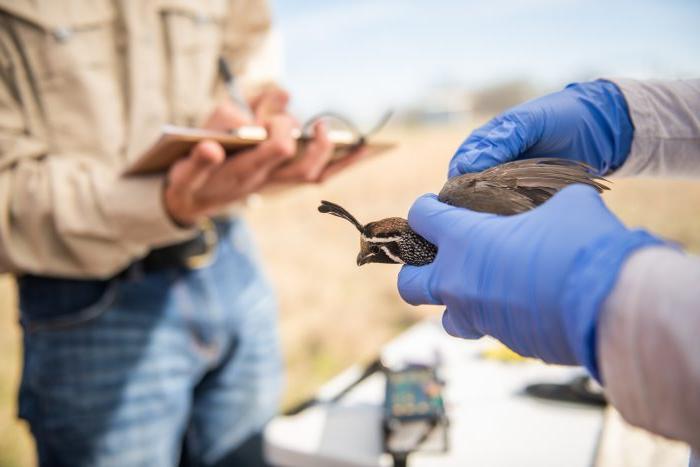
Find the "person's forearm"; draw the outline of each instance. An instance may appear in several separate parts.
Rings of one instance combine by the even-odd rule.
[[[631,119],[635,128],[631,149],[624,164],[614,173],[618,176],[645,175],[687,177],[700,177],[700,80],[656,81],[638,81],[622,79],[612,79],[622,92],[627,102]]]
[[[689,443],[697,452],[700,448],[700,257],[688,256],[667,247],[650,247],[635,253],[624,266],[614,290],[605,302],[598,328],[598,357],[604,386],[611,402],[629,422],[653,432]]]
[[[70,277],[107,277],[117,272],[134,259],[146,253],[151,247],[183,240],[193,235],[190,231],[177,227],[166,214],[162,202],[162,177],[145,177],[121,178],[116,170],[92,160],[57,156],[49,156],[38,159],[24,159],[0,171],[0,271]]]

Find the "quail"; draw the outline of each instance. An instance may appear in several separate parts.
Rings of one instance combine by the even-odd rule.
[[[584,163],[558,158],[534,158],[505,163],[477,173],[469,173],[448,179],[437,197],[440,201],[453,206],[466,208],[475,211],[505,215],[513,215],[527,211],[543,203],[560,190],[569,185],[579,183],[591,186],[600,192],[609,189],[605,184],[606,180],[594,173],[593,169]],[[413,231],[405,218],[391,217],[363,225],[343,207],[328,201],[322,201],[318,209],[322,213],[326,213],[345,219],[354,225],[361,234],[360,249],[357,259],[357,266],[369,263],[409,264],[419,266],[431,263],[437,254],[437,247]]]

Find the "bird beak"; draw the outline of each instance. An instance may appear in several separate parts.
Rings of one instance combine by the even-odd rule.
[[[371,258],[375,254],[371,253],[365,254],[361,252],[357,255],[356,263],[357,261],[357,266],[361,266],[370,262]]]

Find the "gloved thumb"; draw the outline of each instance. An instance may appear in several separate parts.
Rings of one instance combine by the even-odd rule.
[[[410,209],[407,217],[410,227],[417,233],[429,241],[437,246],[439,243],[441,224],[445,215],[449,211],[450,206],[443,203],[439,202],[435,194],[425,194],[416,199]]]
[[[435,194],[427,194],[418,198],[409,210],[408,219],[409,226],[417,233],[435,245],[439,248],[444,236],[449,233],[461,232],[471,224],[493,215],[469,210],[448,205],[439,201]],[[459,223],[459,227],[455,224]]]
[[[471,320],[471,316],[465,315],[460,315],[456,313],[451,313],[449,309],[446,308],[442,316],[442,325],[446,332],[452,336],[468,339],[477,339],[485,335],[477,329]]]
[[[398,277],[398,288],[401,298],[408,303],[412,305],[417,305],[426,304],[437,305],[442,304],[439,300],[434,297],[430,289],[430,283],[434,265],[430,264],[422,267],[406,265],[401,268]]]
[[[410,304],[415,305],[427,304],[434,305],[439,305],[444,304],[432,294],[430,284],[433,265],[428,265],[420,267],[404,265],[399,273],[398,284],[399,292],[403,300]],[[477,329],[471,319],[471,315],[455,313],[451,313],[447,308],[442,315],[442,323],[444,328],[447,333],[453,336],[468,339],[476,339],[485,335]]]

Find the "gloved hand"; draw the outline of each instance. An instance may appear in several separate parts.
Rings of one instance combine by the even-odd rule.
[[[510,216],[479,213],[443,204],[433,195],[425,195],[416,201],[409,212],[408,221],[413,229],[438,247],[437,258],[427,266],[403,266],[397,283],[402,298],[410,304],[433,304],[446,306],[442,321],[447,332],[456,337],[477,338],[485,334],[493,336],[521,355],[536,357],[551,363],[585,365],[597,379],[596,353],[596,325],[600,307],[613,286],[624,259],[635,249],[661,242],[644,231],[630,231],[607,209],[594,189],[580,184],[565,188],[544,204],[526,213]]]
[[[450,162],[449,177],[469,172],[477,172],[498,164],[517,159],[552,156],[585,162],[602,174],[620,167],[629,153],[634,131],[625,98],[614,83],[599,81],[568,85],[564,90],[538,98],[515,107],[496,117],[470,135],[458,149]]]

